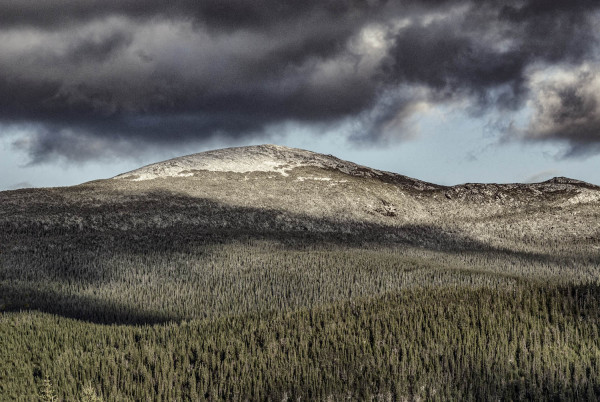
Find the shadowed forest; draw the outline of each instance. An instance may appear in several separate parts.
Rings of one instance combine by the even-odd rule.
[[[594,237],[560,245],[558,241],[542,244],[524,235],[520,245],[499,246],[428,224],[383,225],[370,222],[337,221],[259,208],[235,207],[214,201],[161,192],[114,202],[72,202],[44,190],[12,192],[13,203],[4,200],[0,236],[0,399],[119,400],[420,400],[600,399],[600,315],[599,254]],[[32,202],[24,209],[16,197],[30,197]]]

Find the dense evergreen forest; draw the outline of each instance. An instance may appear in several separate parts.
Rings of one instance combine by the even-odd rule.
[[[67,204],[40,190],[35,205],[24,209],[16,201],[0,222],[0,400],[359,400],[515,400],[519,399],[592,400],[600,399],[600,255],[595,237],[543,242],[533,237],[506,234],[505,246],[492,245],[431,226],[411,224],[396,228],[364,223],[343,223],[290,216],[282,221],[280,212],[229,207],[215,203],[161,195],[117,203]]]

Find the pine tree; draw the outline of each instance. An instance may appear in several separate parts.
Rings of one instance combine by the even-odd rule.
[[[55,392],[52,384],[48,376],[46,376],[43,380],[42,382],[40,399],[44,402],[58,402],[58,398]]]
[[[89,384],[88,384],[83,388],[82,393],[81,402],[101,402],[104,400],[99,396],[97,395],[95,389]]]

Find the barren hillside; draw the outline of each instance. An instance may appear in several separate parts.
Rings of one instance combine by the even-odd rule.
[[[474,244],[524,251],[540,252],[549,247],[567,251],[575,247],[594,252],[600,243],[600,188],[577,180],[558,178],[536,184],[467,184],[449,187],[424,182],[394,173],[381,171],[313,152],[273,145],[263,145],[218,150],[181,157],[147,166],[106,180],[100,180],[68,188],[32,189],[0,193],[2,223],[14,225],[41,223],[62,226],[77,226],[103,230],[194,225],[207,230],[233,230],[276,233],[349,233],[366,241],[375,240],[397,241],[434,247],[455,247],[458,243],[472,248]]]

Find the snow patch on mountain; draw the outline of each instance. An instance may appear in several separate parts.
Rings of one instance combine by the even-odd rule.
[[[136,181],[148,180],[165,177],[184,177],[193,176],[195,171],[234,172],[238,173],[259,172],[274,172],[287,177],[290,170],[299,167],[314,167],[328,169],[335,169],[347,174],[353,174],[358,171],[368,172],[368,176],[381,176],[382,172],[336,158],[330,155],[325,155],[305,150],[275,145],[261,145],[221,149],[184,156],[146,166],[114,177],[114,179],[126,179]]]

